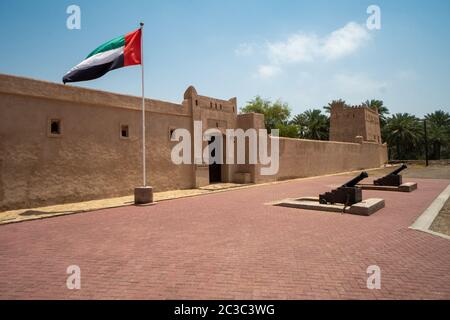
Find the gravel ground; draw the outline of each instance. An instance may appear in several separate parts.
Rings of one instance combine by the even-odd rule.
[[[444,206],[441,210],[439,214],[434,221],[430,229],[433,231],[445,234],[450,236],[450,199],[448,199]]]
[[[402,176],[407,179],[413,178],[424,179],[450,179],[450,165],[445,166],[443,165],[435,165],[427,167],[419,165],[408,165],[408,168],[401,172]],[[394,166],[376,170],[370,171],[369,175],[372,177],[376,177],[385,175],[393,171],[398,165]]]
[[[450,179],[450,166],[448,165],[444,166],[440,166],[436,165],[437,166],[431,166],[427,167],[423,166],[411,166],[405,170],[403,175],[405,178],[409,178],[432,179]]]

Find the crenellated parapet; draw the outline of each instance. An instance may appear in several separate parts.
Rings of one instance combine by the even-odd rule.
[[[330,141],[354,142],[357,136],[362,137],[364,141],[368,141],[372,142],[381,143],[381,134],[378,110],[370,108],[363,104],[357,105],[346,105],[344,101],[334,101],[331,105],[330,128]]]

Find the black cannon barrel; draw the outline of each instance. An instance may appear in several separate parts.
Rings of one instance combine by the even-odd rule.
[[[340,187],[355,187],[359,182],[368,177],[368,173],[364,171],[363,171],[356,177],[349,181]]]
[[[407,169],[407,165],[406,164],[402,164],[402,166],[398,168],[389,174],[393,175],[397,175],[398,174],[402,171],[406,169]]]

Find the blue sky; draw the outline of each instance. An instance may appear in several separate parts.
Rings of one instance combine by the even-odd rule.
[[[65,1],[43,0],[37,1],[15,0],[1,0],[0,5],[0,35],[2,39],[0,54],[0,72],[56,82],[60,82],[63,75],[100,44],[137,28],[140,20],[145,21],[146,96],[179,103],[185,90],[192,83],[200,94],[226,99],[236,96],[240,107],[256,95],[288,102],[296,114],[310,108],[320,108],[333,99],[342,98],[353,105],[374,98],[383,100],[392,112],[410,112],[420,116],[438,109],[450,111],[450,1],[377,1],[352,0],[331,1],[257,0],[205,0],[127,1],[103,0],[89,1],[79,0]],[[97,80],[77,83],[73,85],[135,95],[140,95],[140,72],[137,66],[114,71]],[[81,7],[81,30],[67,30],[66,25],[66,9],[71,3]],[[366,29],[367,6],[377,4],[381,10],[381,30]]]

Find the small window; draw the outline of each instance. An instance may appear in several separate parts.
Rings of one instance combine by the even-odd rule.
[[[195,105],[198,106],[198,100],[195,100]]]
[[[120,134],[121,138],[123,138],[128,139],[129,137],[129,126],[127,125],[121,125],[120,130]]]
[[[210,108],[214,107],[213,106],[212,102],[210,102]]]
[[[49,119],[48,122],[48,136],[51,137],[58,137],[62,135],[61,119]]]
[[[57,135],[61,134],[60,121],[61,120],[57,120],[53,119],[52,121],[51,119],[51,125],[50,131],[51,129],[51,134]]]

